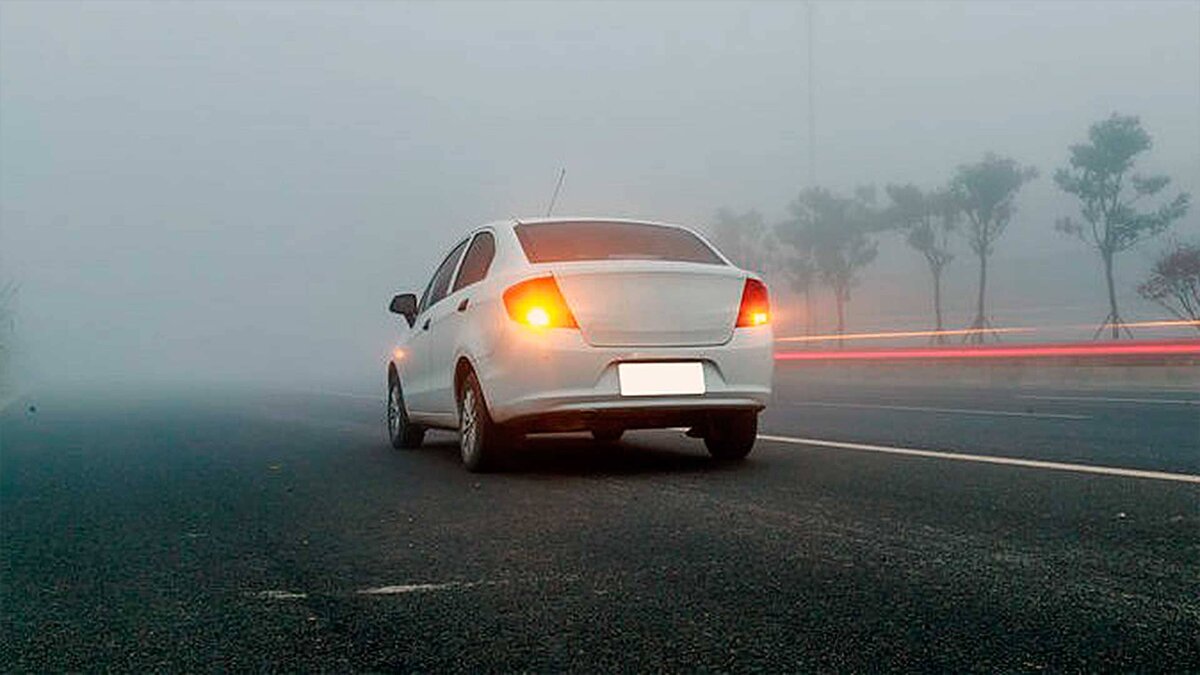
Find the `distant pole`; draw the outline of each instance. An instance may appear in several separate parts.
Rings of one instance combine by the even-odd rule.
[[[814,189],[817,185],[816,150],[815,87],[814,46],[814,0],[806,0],[805,5],[806,13],[807,95],[808,157],[808,187]],[[804,313],[804,331],[806,335],[812,335],[816,329],[816,319],[810,280],[809,286],[805,290]]]
[[[809,177],[809,187],[816,187],[816,131],[815,108],[814,53],[814,2],[810,0],[806,2],[807,18],[807,59],[808,77],[807,85],[808,103]]]
[[[555,205],[565,177],[565,168],[561,168],[556,185],[549,205],[546,214],[547,218],[551,215]]]

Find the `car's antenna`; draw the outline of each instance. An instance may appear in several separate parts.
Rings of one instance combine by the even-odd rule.
[[[565,168],[561,168],[555,188],[549,205],[546,214],[547,218],[550,216],[556,203],[558,197],[565,177]]]

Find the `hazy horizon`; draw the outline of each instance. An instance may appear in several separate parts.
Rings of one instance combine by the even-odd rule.
[[[809,151],[815,149],[816,183],[846,193],[861,184],[943,185],[957,166],[994,150],[1042,172],[1017,198],[1018,211],[991,264],[990,310],[1001,320],[1051,326],[1097,322],[1106,311],[1096,253],[1053,229],[1055,219],[1079,212],[1049,177],[1093,123],[1115,112],[1138,115],[1156,143],[1137,168],[1172,177],[1171,189],[1200,197],[1200,2],[814,3],[813,82],[808,82],[808,13],[803,3],[43,3],[0,1],[0,277],[18,281],[18,358],[26,377],[49,382],[172,379],[376,384],[398,325],[385,308],[392,293],[421,288],[449,245],[469,228],[495,219],[543,214],[561,166],[568,171],[555,215],[624,216],[707,226],[718,208],[758,209],[774,224],[809,181]],[[850,330],[928,327],[927,273],[918,255],[894,237],[883,243],[850,304]],[[1132,292],[1163,239],[1117,259],[1123,309],[1132,320],[1166,314]],[[962,244],[947,276],[947,318],[954,326],[969,322],[977,268]],[[1200,238],[1200,212],[1196,206],[1173,230],[1180,238]],[[815,139],[808,136],[809,84],[815,100]]]

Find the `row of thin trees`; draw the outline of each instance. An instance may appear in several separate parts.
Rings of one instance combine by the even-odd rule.
[[[1023,186],[1039,176],[1038,170],[990,152],[979,161],[959,166],[945,185],[928,189],[912,184],[887,184],[882,198],[874,187],[860,187],[847,196],[822,187],[808,187],[789,205],[786,219],[771,227],[757,210],[738,213],[723,208],[717,212],[712,232],[719,246],[739,264],[785,281],[805,298],[806,333],[813,330],[813,295],[821,286],[831,291],[839,336],[846,331],[846,307],[864,269],[876,259],[881,238],[889,234],[898,235],[926,261],[931,279],[934,339],[942,343],[946,336],[942,297],[943,275],[962,241],[979,266],[975,318],[962,333],[966,341],[983,342],[993,330],[986,308],[989,260],[1016,212],[1016,199]],[[1171,179],[1164,175],[1145,176],[1134,169],[1135,162],[1153,143],[1137,117],[1116,114],[1090,126],[1087,141],[1069,147],[1068,162],[1052,174],[1056,187],[1078,200],[1079,215],[1056,220],[1055,229],[1090,246],[1102,259],[1109,309],[1096,334],[1109,333],[1114,340],[1129,334],[1118,308],[1114,260],[1120,253],[1161,234],[1187,213],[1191,199],[1187,193],[1166,194]],[[1200,320],[1200,247],[1178,243],[1157,262],[1152,276],[1138,290],[1183,320]]]

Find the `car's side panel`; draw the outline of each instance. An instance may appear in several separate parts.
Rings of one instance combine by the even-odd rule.
[[[429,376],[421,408],[422,411],[442,414],[452,413],[455,409],[455,403],[451,389],[453,373],[453,357],[456,350],[458,335],[464,323],[464,315],[457,310],[457,306],[465,292],[465,289],[449,295],[430,310],[430,327],[428,332]]]
[[[409,411],[420,408],[422,398],[426,388],[425,383],[429,380],[428,371],[431,365],[428,352],[428,332],[422,329],[426,318],[424,313],[417,316],[413,326],[408,331],[399,345],[403,357],[393,360],[400,377],[406,406]]]
[[[430,305],[422,308],[414,323],[410,344],[413,348],[409,360],[408,377],[402,380],[408,411],[433,411],[432,390],[440,376],[441,364],[432,348],[435,343],[434,319],[441,316],[448,301],[446,296],[436,301],[430,300]],[[456,243],[439,264],[430,283],[430,287],[443,286],[447,291],[451,287],[468,241],[464,239]],[[441,280],[442,284],[437,283],[444,270],[447,274]]]
[[[422,334],[417,326],[408,327],[401,318],[401,323],[405,326],[402,334],[397,342],[397,348],[392,355],[390,362],[395,369],[401,382],[407,408],[411,408],[409,384],[419,379],[419,370],[426,362],[426,355],[422,353],[425,345],[422,339]]]
[[[493,316],[499,295],[496,291],[496,278],[503,275],[505,261],[501,255],[502,242],[496,241],[497,250],[487,274],[483,280],[452,292],[430,310],[430,324],[427,349],[429,368],[428,377],[416,416],[441,421],[448,415],[457,421],[457,400],[454,388],[454,375],[459,356],[466,356],[474,365],[489,357],[492,341],[485,338],[494,322]],[[496,239],[493,228],[483,228],[488,232]]]
[[[505,332],[511,323],[503,302],[503,294],[506,289],[529,275],[528,265],[519,249],[514,249],[519,245],[509,228],[494,228],[496,254],[487,277],[481,282],[463,290],[469,299],[464,319],[455,338],[455,353],[449,364],[449,378],[452,383],[454,370],[460,358],[466,358],[477,374],[485,400],[490,408],[494,406],[495,394],[489,384],[491,369],[495,367],[498,349],[505,338]]]

